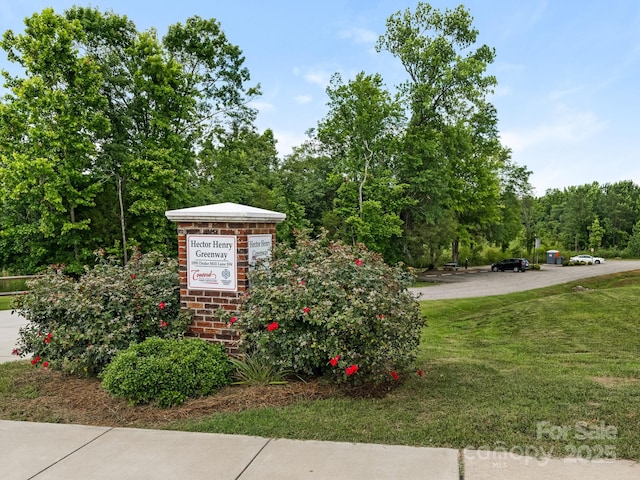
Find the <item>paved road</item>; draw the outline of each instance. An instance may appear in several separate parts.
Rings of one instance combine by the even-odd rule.
[[[504,272],[491,272],[489,266],[466,271],[460,270],[456,273],[428,276],[427,280],[434,280],[439,285],[412,289],[420,300],[432,300],[488,296],[523,291],[555,285],[585,278],[625,271],[640,270],[640,260],[610,260],[603,264],[567,267],[543,264],[540,271],[528,271],[524,273]]]

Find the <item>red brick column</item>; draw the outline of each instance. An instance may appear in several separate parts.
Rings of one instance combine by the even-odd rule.
[[[223,344],[229,353],[237,353],[239,335],[216,315],[217,310],[237,311],[241,300],[248,288],[249,250],[248,235],[271,235],[273,246],[276,240],[276,224],[284,219],[284,214],[233,204],[220,204],[166,212],[167,218],[177,222],[181,309],[191,312],[193,320],[189,328],[188,335]],[[236,237],[236,277],[237,287],[235,291],[226,291],[210,289],[188,289],[187,235],[223,235]]]

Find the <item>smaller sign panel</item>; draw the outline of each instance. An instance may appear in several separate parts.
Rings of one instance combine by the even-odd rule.
[[[268,262],[268,260],[271,256],[272,244],[272,235],[268,234],[264,235],[247,235],[248,245],[248,250],[249,268],[253,269],[258,261]]]
[[[236,249],[237,241],[236,236],[208,235],[187,235],[187,260],[188,272],[187,287],[191,289],[237,291],[237,272]]]

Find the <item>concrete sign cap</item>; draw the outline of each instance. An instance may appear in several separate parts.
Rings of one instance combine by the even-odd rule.
[[[223,203],[166,211],[165,216],[170,220],[176,222],[248,222],[271,223],[279,223],[285,220],[286,214],[244,205],[227,202]]]

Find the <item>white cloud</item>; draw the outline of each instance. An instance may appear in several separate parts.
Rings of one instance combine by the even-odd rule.
[[[355,44],[368,44],[375,43],[378,39],[378,34],[370,30],[358,27],[351,27],[353,28],[346,29],[339,32],[338,37],[342,39],[348,39],[352,40]]]
[[[283,157],[292,153],[294,147],[302,145],[308,138],[306,135],[292,132],[288,131],[278,130],[273,130],[274,136],[277,141],[276,147],[278,152],[281,157]]]
[[[302,105],[310,103],[312,100],[312,96],[308,95],[299,95],[294,97],[294,101],[298,104]]]
[[[332,74],[325,70],[317,69],[307,71],[303,76],[304,80],[309,83],[317,85],[325,89],[329,84],[330,79]]]
[[[569,144],[574,145],[602,131],[606,126],[605,122],[600,121],[595,113],[586,111],[585,112],[569,111],[565,106],[560,106],[549,117],[546,121],[530,128],[502,131],[501,136],[503,143],[515,152],[523,151],[540,146],[565,145]]]
[[[501,85],[499,84],[494,88],[493,97],[504,97],[511,96],[513,92],[513,90],[510,86],[506,85]]]
[[[252,103],[251,101],[251,106],[261,112],[272,112],[277,110],[275,106],[271,103],[268,102],[254,101]]]

